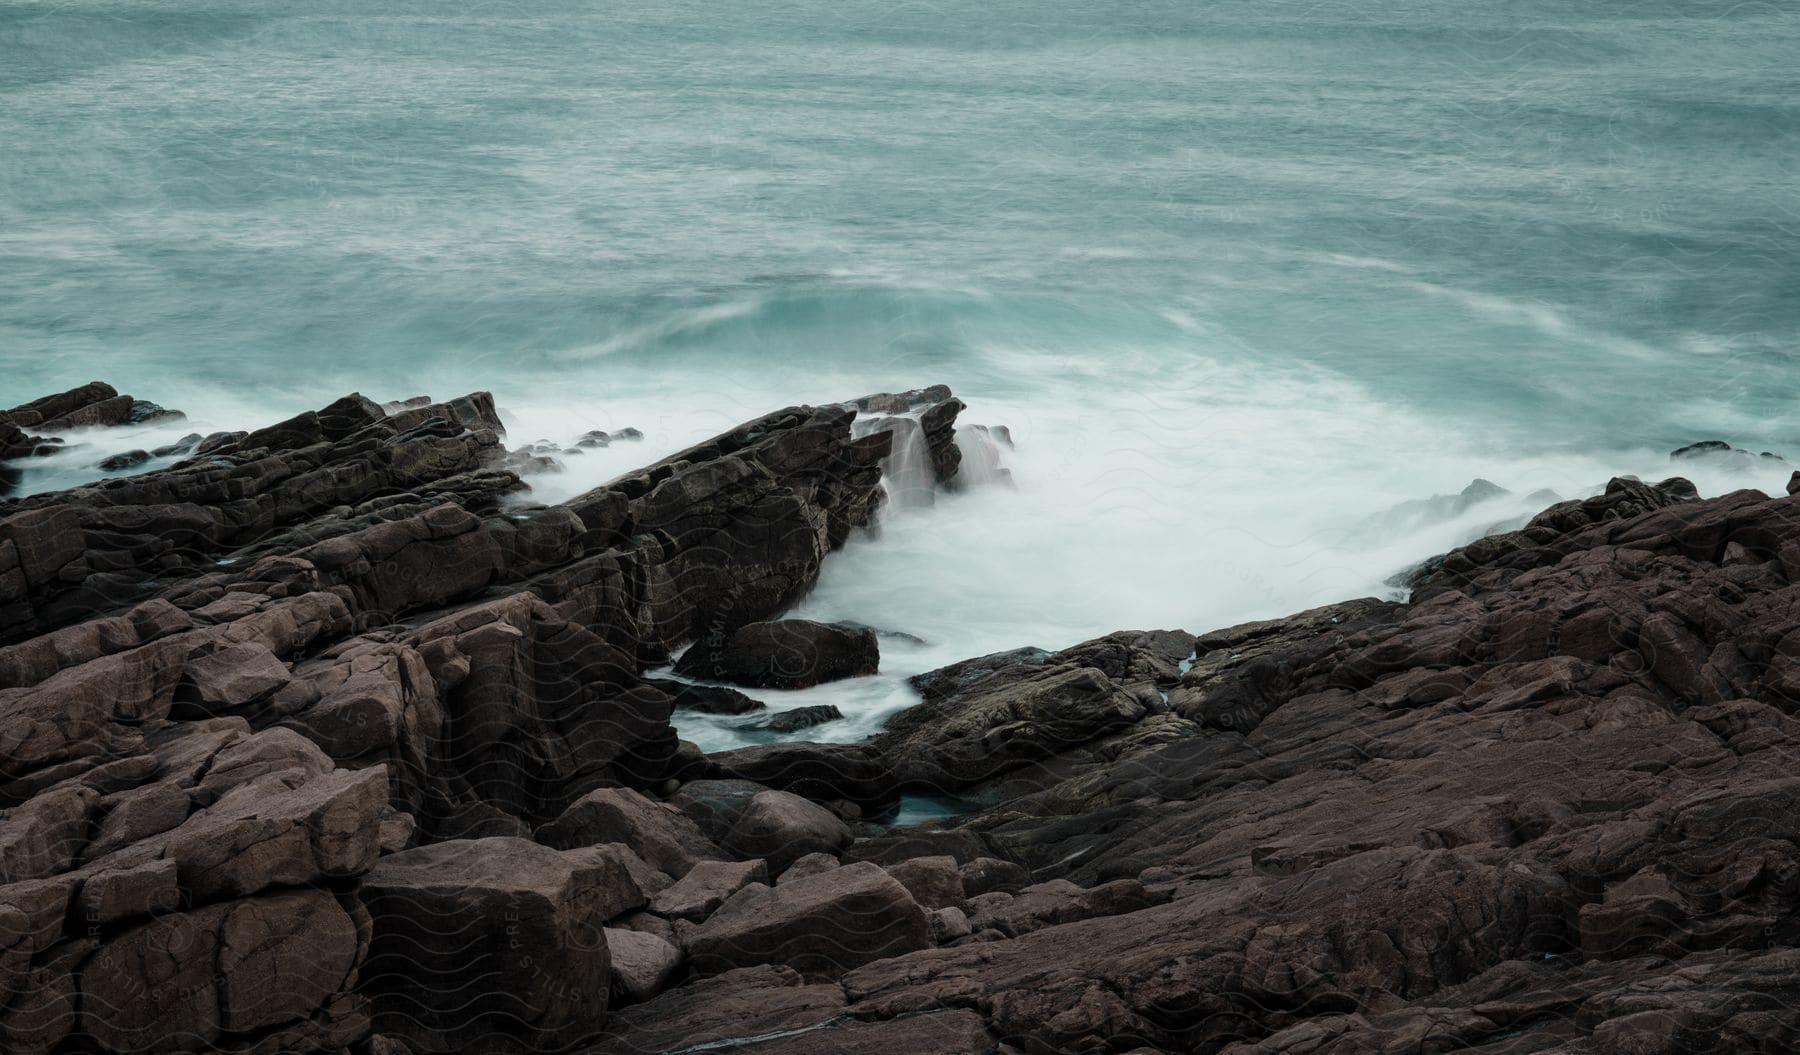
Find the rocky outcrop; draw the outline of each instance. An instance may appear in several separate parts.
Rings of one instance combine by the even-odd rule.
[[[645,795],[711,767],[668,724],[675,698],[641,675],[709,625],[738,626],[774,616],[813,584],[825,555],[876,516],[888,433],[853,434],[850,407],[782,410],[556,507],[525,503],[491,396],[477,393],[442,403],[420,398],[383,406],[357,395],[259,429],[190,439],[146,455],[184,458],[170,467],[0,503],[0,1046],[11,1052],[537,1050],[579,1043],[605,1028],[609,989],[632,1001],[652,996],[680,970],[678,936],[649,900],[686,926],[768,871],[758,859],[742,882],[690,896],[705,866],[740,867],[683,815]],[[34,432],[153,420],[160,410],[98,384],[6,411],[0,426],[5,458],[55,446]],[[835,814],[756,784],[767,795],[741,836],[750,841],[829,817],[831,846],[850,838]],[[656,935],[663,945],[634,939],[613,986],[606,929]]]
[[[703,756],[668,725],[686,683],[644,678],[683,645],[774,620],[815,581],[826,555],[877,514],[893,431],[855,425],[862,412],[921,423],[955,400],[930,392],[772,414],[557,506],[526,504],[487,397],[381,405],[357,397],[245,434],[206,438],[174,467],[0,504],[0,1043],[7,1052],[781,1051],[1231,1052],[1788,1050],[1797,1041],[1800,797],[1800,504],[1747,491],[1701,501],[1687,481],[1621,481],[1413,569],[1408,601],[1364,599],[1209,632],[1120,632],[1053,652],[1028,648],[969,660],[913,679],[921,699],[869,744],[774,743]],[[911,795],[953,796],[969,813],[899,831],[874,823]]]

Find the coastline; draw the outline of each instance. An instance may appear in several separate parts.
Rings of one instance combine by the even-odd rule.
[[[24,1052],[86,1042],[106,1050],[663,1051],[726,1042],[741,1051],[1354,1051],[1410,1035],[1484,1052],[1678,1050],[1694,1036],[1799,1037],[1791,850],[1796,740],[1790,579],[1800,576],[1800,511],[1789,498],[1623,480],[1428,563],[1404,603],[1368,598],[1208,633],[1130,630],[1064,649],[982,656],[913,679],[922,699],[866,744],[784,741],[706,755],[675,735],[673,694],[645,677],[695,641],[756,660],[737,634],[790,612],[844,541],[878,520],[897,431],[857,427],[880,418],[918,422],[932,488],[958,486],[960,400],[941,388],[771,413],[560,504],[518,506],[522,467],[486,394],[384,407],[357,396],[241,436],[202,437],[172,466],[0,504],[0,805],[6,903],[18,909],[0,1034]],[[905,795],[953,796],[979,806],[969,815],[904,830],[873,823]],[[836,644],[803,627],[770,654],[816,660]]]

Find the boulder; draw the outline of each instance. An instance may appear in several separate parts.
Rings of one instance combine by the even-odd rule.
[[[787,792],[771,790],[762,792],[753,797],[739,816],[723,846],[734,856],[763,858],[772,873],[779,874],[802,856],[815,853],[835,854],[849,844],[851,837],[848,826],[830,811],[799,796]]]
[[[741,890],[690,935],[687,947],[695,971],[715,972],[759,964],[786,964],[808,977],[832,978],[855,966],[927,947],[931,941],[927,914],[891,876],[873,864],[860,862],[775,887],[755,883]]]
[[[677,661],[675,672],[685,677],[723,681],[742,686],[787,689],[804,688],[832,681],[876,673],[879,665],[879,648],[874,631],[804,620],[754,622],[701,638]]]
[[[361,988],[371,996],[375,1029],[401,1037],[416,1050],[429,1052],[559,1048],[598,1031],[605,1021],[611,967],[604,923],[644,903],[644,896],[618,858],[597,848],[557,851],[520,838],[445,841],[387,856],[365,877],[359,895],[375,924]]]
[[[606,928],[605,935],[611,963],[611,982],[614,992],[634,1002],[646,1000],[661,992],[681,965],[681,953],[672,943],[654,934],[633,930]]]
[[[956,859],[950,856],[912,858],[887,866],[886,871],[902,884],[920,905],[933,909],[947,908],[961,904],[965,897],[962,879]]]
[[[679,880],[701,859],[722,859],[725,855],[684,813],[627,788],[602,788],[584,795],[557,819],[537,829],[537,840],[560,849],[603,843],[624,843],[656,868]]]

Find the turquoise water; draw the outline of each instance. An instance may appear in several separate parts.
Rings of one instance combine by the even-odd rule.
[[[1487,477],[1515,490],[1592,488],[1617,470],[1664,475],[1670,447],[1711,436],[1800,456],[1800,7],[1775,3],[1548,0],[1482,5],[1429,2],[991,3],[568,4],[70,2],[0,5],[0,404],[101,376],[223,428],[315,405],[355,387],[380,398],[492,388],[526,439],[634,424],[649,438],[539,486],[550,498],[746,416],[791,402],[948,381],[970,402],[969,419],[1012,425],[1019,490],[942,503],[842,558],[810,605],[926,636],[929,658],[1157,622],[1210,625],[1373,589],[1398,566],[1480,529],[1474,520],[1402,533],[1355,529],[1383,508]]]

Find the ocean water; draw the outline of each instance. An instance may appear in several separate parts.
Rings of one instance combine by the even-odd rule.
[[[929,4],[894,2],[503,4],[18,0],[0,6],[0,405],[96,378],[189,412],[199,429],[250,426],[359,390],[378,399],[492,389],[522,442],[632,425],[646,433],[533,482],[552,500],[773,407],[946,382],[971,405],[964,420],[1010,426],[1015,487],[980,488],[897,514],[836,557],[802,611],[917,635],[884,639],[885,676],[771,698],[777,706],[828,700],[850,715],[812,735],[855,739],[909,700],[901,674],[1021,643],[1056,648],[1111,629],[1175,625],[1196,631],[1380,590],[1397,569],[1537,508],[1529,493],[1589,494],[1613,474],[1670,475],[1669,449],[1707,437],[1800,458],[1800,7],[1782,2],[1547,0],[1460,6],[1419,0]],[[1393,507],[1460,489],[1479,476],[1512,493],[1446,519]],[[1779,493],[1790,468],[1770,461],[1745,472],[1683,465],[1708,494],[1750,485]],[[36,487],[94,475],[92,452],[143,440],[115,434],[44,468]],[[710,748],[757,735],[706,719],[683,728]]]

